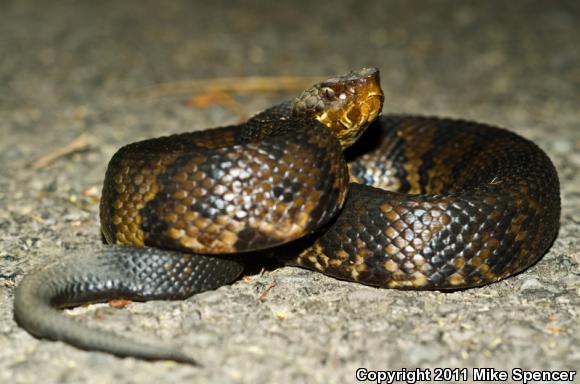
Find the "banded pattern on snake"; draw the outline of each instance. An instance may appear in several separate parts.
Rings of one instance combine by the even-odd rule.
[[[61,340],[82,348],[147,359],[168,359],[194,364],[194,359],[169,347],[145,344],[87,327],[64,316],[57,308],[118,298],[136,300],[181,299],[235,280],[242,272],[249,253],[260,251],[282,256],[287,264],[307,267],[338,278],[380,287],[407,289],[453,290],[480,286],[508,277],[532,265],[545,253],[558,232],[560,207],[558,175],[546,154],[533,143],[507,130],[467,121],[400,115],[378,116],[384,102],[377,69],[370,68],[333,78],[307,89],[296,99],[270,108],[240,125],[158,138],[130,144],[120,149],[111,160],[105,178],[101,202],[101,226],[104,237],[111,246],[92,255],[68,258],[24,278],[15,293],[15,319],[32,334],[48,339]]]

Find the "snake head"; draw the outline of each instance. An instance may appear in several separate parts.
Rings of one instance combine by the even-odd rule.
[[[375,68],[364,68],[358,71],[353,71],[341,76],[331,78],[315,85],[303,91],[301,95],[294,100],[293,107],[293,115],[297,117],[304,117],[316,119],[329,128],[335,133],[343,148],[347,147],[354,143],[367,127],[378,115],[382,108],[384,97],[380,84],[379,70]]]

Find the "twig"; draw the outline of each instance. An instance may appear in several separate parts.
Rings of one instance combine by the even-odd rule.
[[[220,105],[228,109],[238,116],[239,116],[241,121],[245,121],[248,117],[245,110],[235,99],[231,94],[223,92],[210,92],[193,96],[187,101],[187,105],[194,108],[206,108],[213,105]]]
[[[266,298],[271,289],[272,289],[277,286],[277,282],[275,280],[272,282],[263,290],[258,299],[262,302],[266,301]]]
[[[237,93],[259,93],[300,91],[323,79],[319,77],[279,76],[267,77],[254,76],[250,77],[231,77],[208,79],[198,79],[183,81],[163,83],[143,88],[129,95],[130,98],[153,98],[185,93],[212,93],[216,92]]]
[[[31,167],[34,171],[45,167],[52,163],[56,160],[72,153],[86,148],[95,141],[95,137],[87,133],[83,133],[65,146],[57,149],[41,157],[32,163]]]
[[[113,299],[108,301],[109,306],[116,309],[120,309],[124,308],[132,302],[131,300],[121,299]]]

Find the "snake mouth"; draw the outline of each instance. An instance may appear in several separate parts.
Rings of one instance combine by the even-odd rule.
[[[360,137],[367,127],[379,114],[382,108],[383,102],[383,97],[382,93],[370,93],[362,102],[351,105],[340,118],[339,122],[342,126],[342,128],[335,131],[338,138],[344,148],[345,148],[351,145]]]

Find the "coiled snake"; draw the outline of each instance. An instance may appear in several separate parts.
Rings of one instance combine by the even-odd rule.
[[[473,122],[413,116],[387,115],[377,118],[384,102],[377,69],[365,69],[322,82],[304,91],[296,100],[272,107],[240,125],[147,140],[125,146],[114,155],[106,173],[101,202],[101,228],[107,243],[114,244],[89,256],[71,257],[24,278],[16,291],[14,309],[17,322],[35,336],[64,341],[78,347],[149,359],[170,359],[193,364],[193,358],[171,348],[141,343],[80,324],[63,315],[58,308],[118,298],[135,300],[178,299],[231,282],[241,274],[248,253],[266,249],[273,254],[287,253],[289,247],[297,252],[284,260],[289,264],[310,268],[341,279],[387,288],[445,290],[482,286],[515,274],[537,261],[547,250],[558,231],[560,210],[559,183],[556,171],[546,154],[531,142],[509,131]],[[371,128],[353,145],[369,124]]]

